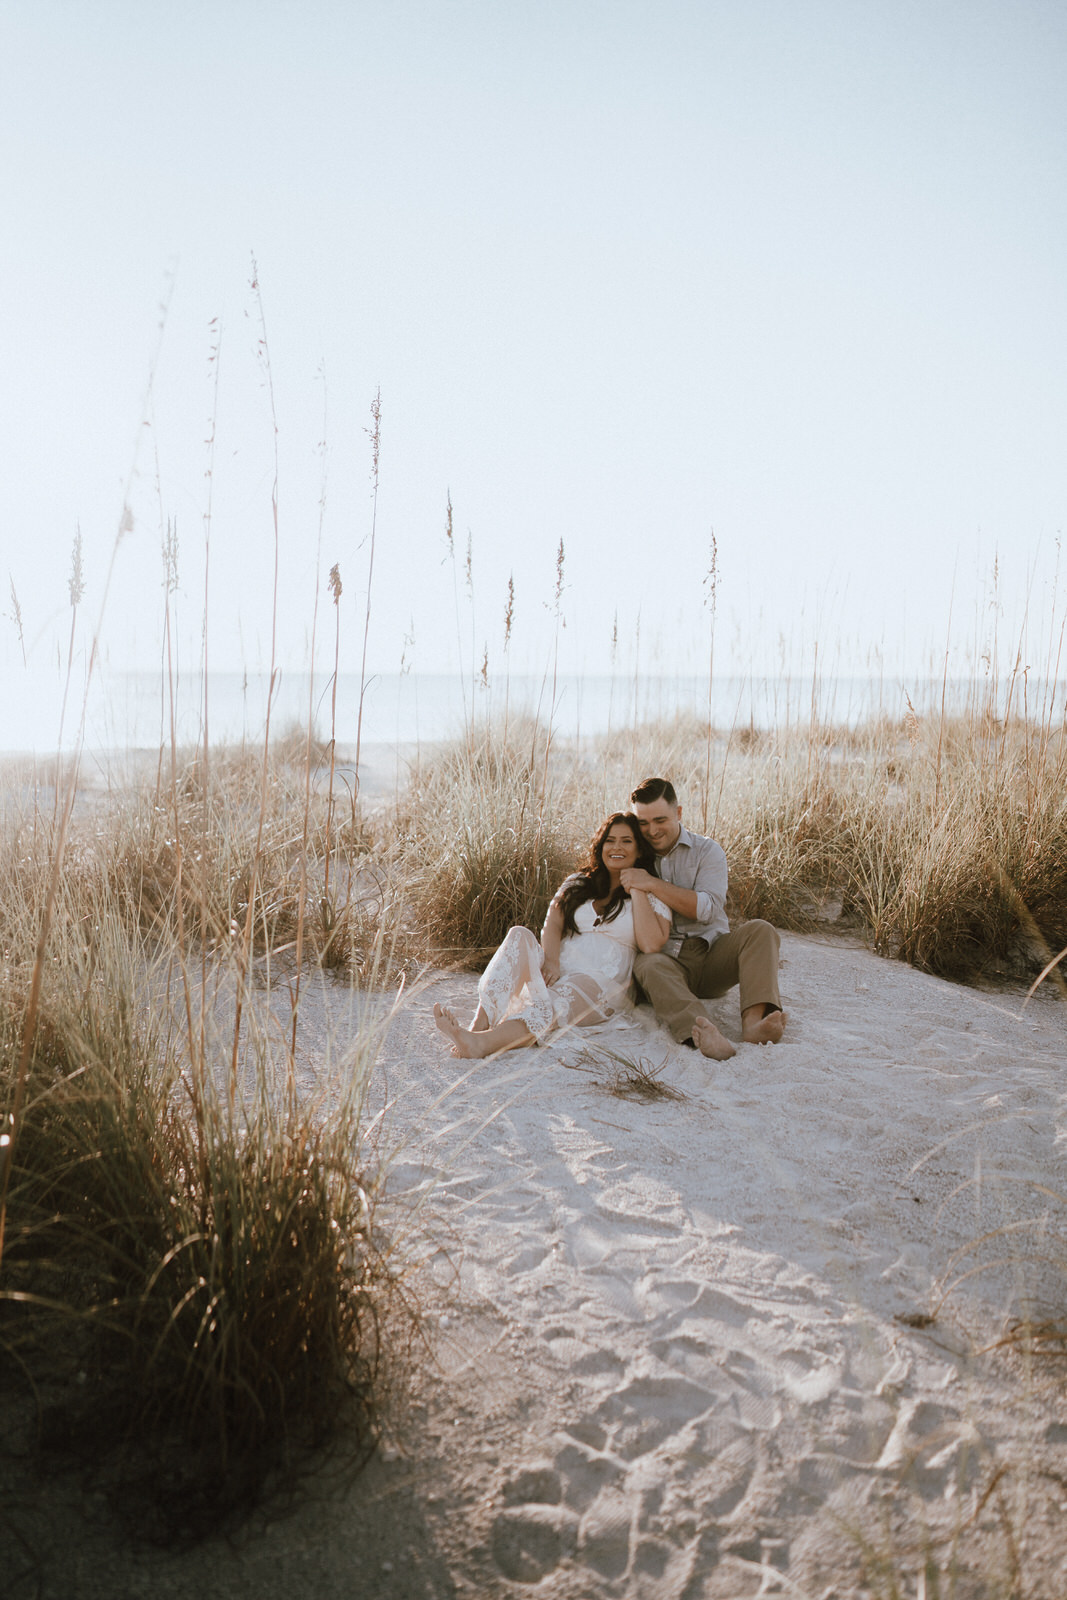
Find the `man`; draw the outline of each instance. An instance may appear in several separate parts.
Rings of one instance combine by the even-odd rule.
[[[732,933],[724,910],[728,877],[726,857],[720,845],[681,826],[682,810],[671,782],[662,778],[645,779],[631,794],[631,803],[643,833],[657,853],[658,880],[642,869],[632,867],[620,873],[624,888],[651,891],[672,911],[672,932],[661,953],[636,955],[633,974],[677,1042],[691,1043],[710,1059],[725,1060],[736,1054],[735,1048],[707,1016],[702,1000],[717,998],[739,983],[743,1041],[762,1044],[780,1042],[787,1018],[781,1008],[778,984],[779,935],[767,921],[755,920],[740,924]]]

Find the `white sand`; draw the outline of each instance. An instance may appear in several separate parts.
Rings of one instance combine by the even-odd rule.
[[[1046,988],[1021,1014],[1022,994],[994,995],[956,987],[840,943],[785,936],[783,984],[791,1025],[780,1047],[745,1046],[721,1066],[641,1029],[600,1041],[658,1063],[685,1100],[647,1103],[618,1098],[599,1087],[578,1037],[474,1065],[453,1060],[429,1013],[434,999],[472,1008],[475,979],[444,977],[404,1004],[385,1049],[386,1146],[394,1151],[389,1186],[414,1251],[431,1238],[420,1279],[436,1365],[424,1359],[411,1404],[367,1473],[339,1498],[312,1500],[282,1525],[253,1524],[236,1548],[220,1540],[184,1554],[130,1556],[100,1530],[80,1528],[76,1587],[62,1587],[75,1556],[50,1557],[41,1594],[443,1596],[644,1597],[673,1600],[777,1594],[821,1600],[900,1594],[925,1594],[1067,1596],[1067,1366],[991,1345],[1024,1309],[1067,1312],[1067,1186],[1063,1137],[1067,1004]],[[321,1070],[320,1040],[351,1003],[345,991],[327,988],[305,1011],[306,1067]],[[715,1007],[720,1026],[737,1041],[736,997]]]
[[[431,1210],[450,1227],[451,1306],[441,1321],[450,1358],[485,1374],[483,1428],[524,1394],[530,1421],[499,1438],[499,1469],[466,1539],[483,1551],[483,1584],[540,1580],[538,1594],[688,1596],[770,1593],[852,1595],[864,1581],[862,1540],[887,1553],[902,1526],[900,1563],[913,1594],[924,1535],[947,1536],[967,1522],[1000,1465],[1009,1469],[1000,1486],[1020,1561],[1050,1586],[1025,1591],[1067,1596],[1067,1419],[1062,1370],[987,1348],[1023,1310],[1067,1313],[1067,1178],[1062,1137],[1067,1005],[1047,992],[1032,1003],[965,990],[841,944],[787,936],[783,945],[788,1037],[780,1047],[744,1046],[721,1066],[637,1029],[604,1042],[657,1063],[686,1100],[644,1103],[611,1097],[588,1072],[580,1037],[473,1065],[451,1060],[426,1019],[430,998],[472,996],[473,980],[442,982],[411,1017],[391,1071],[395,1129],[408,1128],[408,1162],[393,1182],[432,1182]],[[995,1494],[964,1543],[966,1562],[986,1574],[1011,1564]],[[715,1007],[723,1031],[739,1040],[736,995]]]

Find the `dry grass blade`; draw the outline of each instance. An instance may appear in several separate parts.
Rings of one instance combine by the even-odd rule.
[[[631,1055],[598,1043],[584,1043],[576,1056],[569,1060],[568,1066],[593,1073],[596,1086],[617,1098],[647,1102],[662,1101],[684,1102],[687,1098],[684,1092],[663,1081],[662,1075],[667,1065],[667,1057],[655,1063],[643,1057]]]
[[[990,1348],[1016,1348],[1031,1356],[1067,1357],[1067,1317],[1061,1315],[1041,1318],[1029,1316],[1013,1321],[1001,1338],[993,1343]]]
[[[1029,1002],[1042,982],[1053,973],[1067,956],[1067,945],[1048,961],[1029,988],[1024,1005]],[[1060,976],[1059,982],[1062,992],[1064,981]]]

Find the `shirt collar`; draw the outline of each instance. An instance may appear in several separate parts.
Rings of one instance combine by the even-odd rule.
[[[679,847],[684,846],[687,848],[692,845],[694,836],[690,832],[684,825],[680,825],[679,834],[677,839],[668,851],[663,854],[665,858],[671,856]]]

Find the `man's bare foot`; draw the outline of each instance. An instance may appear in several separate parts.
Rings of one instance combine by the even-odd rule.
[[[723,1062],[736,1054],[735,1047],[707,1017],[696,1017],[693,1026],[693,1040],[699,1051],[706,1057]]]
[[[436,1025],[452,1042],[452,1054],[463,1059],[480,1059],[485,1052],[481,1042],[471,1030],[464,1028],[450,1009],[436,1003],[433,1007],[433,1014]]]
[[[743,1023],[742,1038],[744,1042],[763,1044],[781,1042],[788,1016],[782,1010],[771,1010],[759,1020],[754,1019],[748,1024]]]

